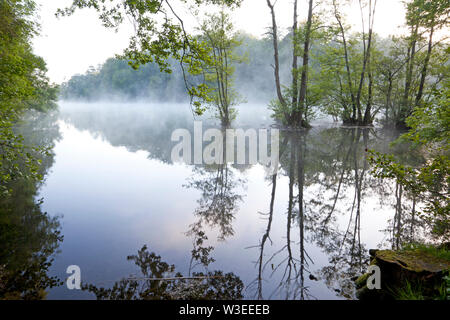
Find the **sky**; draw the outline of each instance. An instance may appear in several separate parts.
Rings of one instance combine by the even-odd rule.
[[[113,30],[104,28],[99,21],[95,12],[85,9],[79,11],[70,17],[55,18],[55,13],[58,8],[62,8],[71,4],[73,0],[35,0],[40,7],[39,12],[39,20],[41,24],[41,35],[34,40],[34,47],[35,53],[43,57],[47,63],[49,77],[52,82],[59,83],[69,80],[72,75],[85,73],[92,66],[96,67],[115,55],[121,53],[127,47],[129,38],[133,32],[131,24],[124,25],[117,33]],[[236,10],[232,14],[236,29],[245,31],[257,37],[262,37],[271,23],[270,13],[265,0],[244,0],[242,7]],[[383,37],[392,34],[400,34],[405,31],[400,26],[404,24],[404,7],[401,0],[378,0],[374,30]],[[276,7],[277,20],[281,33],[286,33],[292,22],[293,0],[277,0]],[[361,30],[361,17],[357,1],[353,1],[354,3],[346,12],[348,22],[354,26],[355,30]],[[306,20],[307,0],[299,0],[299,20]],[[186,20],[188,27],[194,29],[197,23],[194,17],[187,15]]]

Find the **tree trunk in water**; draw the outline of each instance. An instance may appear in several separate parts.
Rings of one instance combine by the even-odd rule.
[[[344,119],[344,122],[355,122],[356,120],[356,107],[355,96],[353,91],[353,87],[351,77],[351,73],[350,68],[348,51],[347,44],[344,27],[343,27],[340,15],[337,9],[337,7],[336,0],[333,0],[334,12],[335,17],[339,25],[340,30],[343,42],[344,52],[345,63],[347,76],[347,82],[348,84],[351,97],[352,105],[352,114],[351,119]]]
[[[421,75],[421,79],[420,81],[418,93],[416,97],[415,105],[416,107],[420,104],[423,94],[427,72],[428,67],[432,50],[433,40],[434,26],[432,26],[430,32],[428,47],[428,49]]]
[[[293,47],[292,76],[292,106],[291,104],[292,112],[292,121],[291,125],[296,125],[301,126],[302,116],[301,110],[299,110],[298,97],[298,58],[296,50],[296,46],[298,27],[297,4],[298,0],[295,0],[294,3],[293,29]]]
[[[309,56],[310,39],[311,35],[312,18],[313,4],[313,0],[309,0],[308,18],[306,28],[305,40],[304,44],[303,65],[301,77],[300,92],[299,102],[300,110],[299,122],[298,125],[301,126],[303,125],[303,111],[305,107],[306,98],[307,90],[307,78],[308,74]]]
[[[376,0],[372,10],[372,1],[369,1],[369,32],[368,36],[367,49],[365,45],[365,41],[364,30],[363,30],[364,52],[363,66],[361,74],[359,86],[356,99],[356,103],[358,115],[358,124],[364,124],[362,117],[362,113],[361,98],[362,92],[365,76],[367,65],[370,61],[371,46],[372,42],[373,28],[375,12],[376,4]],[[364,29],[364,18],[363,21],[363,27]],[[361,15],[362,13],[362,6],[361,8]],[[361,6],[361,1],[360,4]]]
[[[279,72],[280,69],[279,64],[279,60],[278,37],[278,32],[275,13],[274,6],[270,0],[267,0],[267,4],[270,9],[271,13],[272,21],[272,34],[273,38],[274,58],[274,73],[276,86],[277,96],[280,103],[283,107],[287,106],[287,105],[282,93]],[[290,121],[289,115],[285,113],[286,121]]]

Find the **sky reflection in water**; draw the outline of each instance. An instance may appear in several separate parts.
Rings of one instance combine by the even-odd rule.
[[[50,273],[64,279],[67,266],[74,264],[81,266],[83,282],[107,287],[126,276],[139,273],[137,269],[126,257],[137,252],[144,244],[183,274],[189,271],[193,237],[186,234],[195,222],[209,236],[205,245],[215,247],[211,254],[215,261],[207,269],[234,273],[244,282],[244,298],[300,299],[343,299],[353,297],[350,278],[363,270],[367,263],[367,250],[388,242],[390,234],[382,231],[389,226],[388,220],[393,218],[395,199],[392,193],[371,177],[365,158],[365,147],[385,150],[392,137],[378,129],[343,129],[331,123],[317,121],[307,135],[282,133],[281,140],[285,141],[280,170],[277,176],[273,212],[269,215],[273,186],[273,177],[267,177],[260,165],[249,167],[197,167],[171,163],[170,154],[173,144],[169,141],[172,131],[179,128],[192,129],[193,120],[188,108],[180,105],[100,104],[77,104],[61,103],[59,121],[62,138],[56,143],[54,163],[40,192],[44,199],[43,210],[52,215],[61,215],[63,241]],[[266,128],[271,125],[270,113],[265,106],[247,105],[241,108],[234,127]],[[94,298],[91,293],[69,290],[64,286],[50,290],[49,298],[65,299]],[[303,229],[301,224],[297,197],[303,191]],[[224,192],[220,195],[211,192],[211,186],[220,187]],[[264,248],[260,274],[258,261],[263,243]],[[355,185],[360,185],[361,194],[355,193]],[[286,228],[289,220],[291,226],[289,235]],[[213,205],[227,209],[218,211]],[[303,243],[304,256],[300,255]],[[358,216],[358,197],[360,212]]]

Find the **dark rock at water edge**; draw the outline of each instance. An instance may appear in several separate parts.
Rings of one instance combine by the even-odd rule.
[[[371,265],[375,265],[379,267],[381,272],[381,290],[374,289],[370,290],[367,286],[367,281],[372,274],[367,273],[361,276],[355,281],[357,298],[361,300],[391,300],[396,298],[396,293],[400,290],[404,289],[408,284],[417,285],[420,289],[421,293],[425,299],[435,297],[439,295],[444,281],[443,278],[450,270],[450,261],[436,257],[428,253],[416,250],[406,251],[380,250],[370,250],[369,253],[371,257]],[[448,250],[446,246],[441,248],[442,249]]]

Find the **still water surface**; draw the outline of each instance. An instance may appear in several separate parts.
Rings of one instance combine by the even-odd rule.
[[[65,280],[67,265],[78,265],[81,269],[83,282],[109,288],[114,282],[131,275],[140,276],[138,268],[127,258],[145,245],[184,275],[196,271],[205,273],[205,266],[192,263],[192,251],[195,247],[195,241],[205,233],[208,239],[201,244],[209,249],[207,257],[215,259],[206,267],[208,271],[218,270],[236,275],[244,284],[244,298],[285,299],[347,299],[355,297],[351,278],[365,270],[368,262],[368,249],[391,245],[392,235],[390,231],[397,201],[394,185],[371,177],[366,148],[386,151],[395,134],[375,128],[367,129],[344,128],[324,120],[315,121],[311,130],[304,134],[282,132],[280,168],[276,176],[268,176],[262,166],[193,166],[172,163],[170,159],[171,150],[174,145],[170,140],[173,130],[180,128],[193,129],[193,117],[187,105],[123,104],[104,103],[83,104],[62,102],[57,121],[61,135],[54,148],[54,161],[39,192],[44,201],[41,208],[50,215],[59,217],[64,238],[49,273]],[[265,105],[245,105],[240,108],[234,127],[268,128],[274,124]],[[48,299],[93,299],[94,295],[86,291],[68,290],[64,285],[50,290]],[[201,119],[213,127],[217,121],[207,116]]]

